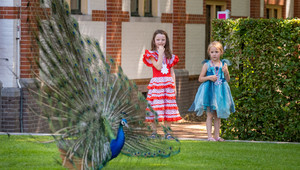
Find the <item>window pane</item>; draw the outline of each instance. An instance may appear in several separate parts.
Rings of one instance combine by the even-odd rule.
[[[271,18],[270,17],[270,9],[267,8],[266,11],[267,19]]]
[[[149,16],[147,17],[152,16],[152,0],[144,0],[144,4],[145,8],[144,11],[145,9],[145,16]]]
[[[71,3],[70,7],[71,5],[71,13],[74,14],[81,14],[81,0],[71,0],[70,4]]]
[[[71,0],[71,9],[73,10],[77,10],[81,9],[79,8],[80,6],[80,2],[79,1],[81,0]]]
[[[130,3],[131,7],[131,16],[139,16],[138,13],[138,0],[131,0],[131,5]]]
[[[217,16],[217,12],[219,11],[223,11],[221,10],[222,8],[222,6],[217,5],[216,8],[216,15],[214,16]]]
[[[278,14],[277,16],[278,10],[276,9],[274,9],[274,18],[278,18]]]

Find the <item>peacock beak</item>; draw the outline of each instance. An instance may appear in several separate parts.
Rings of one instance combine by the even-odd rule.
[[[129,128],[128,124],[127,123],[123,124],[125,125],[125,127]]]

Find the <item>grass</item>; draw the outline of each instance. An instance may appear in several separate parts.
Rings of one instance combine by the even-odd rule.
[[[109,163],[104,169],[144,169],[181,169],[263,169],[300,169],[300,144],[285,144],[263,143],[220,142],[192,141],[181,141],[181,153],[168,159],[154,158],[133,158],[122,155],[111,161]],[[8,137],[4,135],[0,135],[0,169],[65,169],[57,162],[61,160],[58,149],[54,143],[46,144],[37,143],[36,140],[49,140],[49,137],[37,137],[37,139],[33,139],[27,136],[12,136]]]

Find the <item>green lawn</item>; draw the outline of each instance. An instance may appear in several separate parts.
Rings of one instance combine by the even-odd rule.
[[[105,169],[143,169],[176,169],[180,170],[185,169],[273,169],[300,169],[300,144],[285,144],[263,143],[222,142],[190,141],[181,141],[181,152],[177,155],[167,159],[155,158],[132,158],[122,155],[111,161]],[[61,161],[57,147],[54,143],[46,144],[37,143],[36,140],[46,140],[50,137],[38,137],[37,139],[33,139],[27,136],[12,136],[0,135],[0,169],[63,169],[57,161]]]

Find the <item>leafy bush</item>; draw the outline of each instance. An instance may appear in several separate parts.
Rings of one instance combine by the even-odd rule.
[[[223,57],[232,61],[233,65],[229,69],[231,77],[230,84],[236,107],[236,113],[232,114],[228,119],[222,121],[222,131],[225,138],[235,138],[251,140],[291,141],[300,141],[300,119],[299,115],[300,95],[300,74],[299,70],[300,66],[300,19],[251,19],[226,20],[213,20],[213,39],[222,42],[226,49]]]

